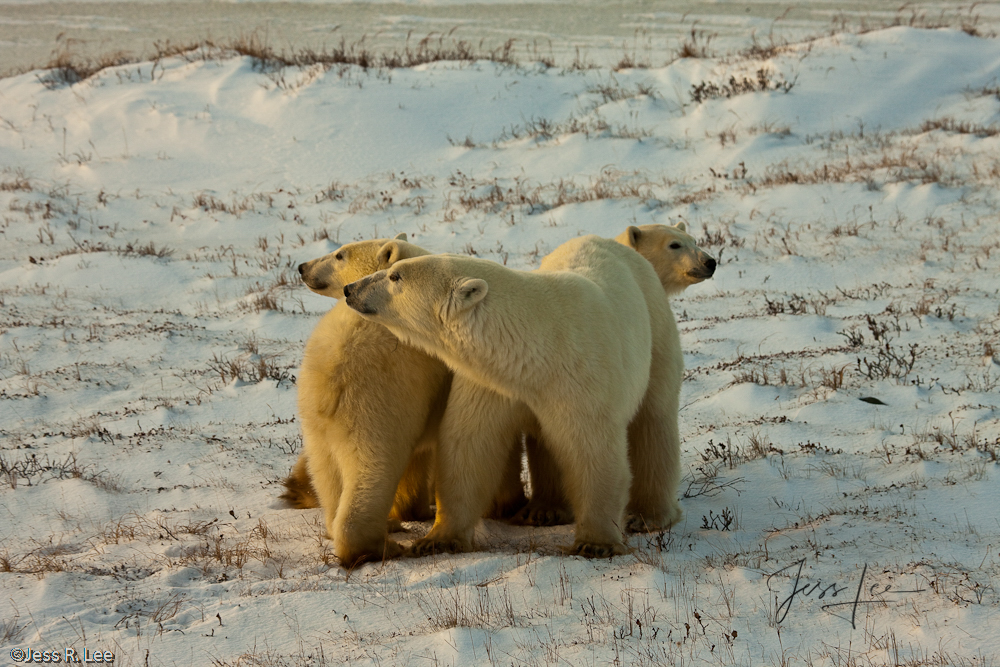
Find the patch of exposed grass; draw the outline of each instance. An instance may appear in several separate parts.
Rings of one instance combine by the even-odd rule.
[[[290,367],[281,364],[280,355],[266,353],[261,349],[260,342],[252,335],[246,338],[241,346],[241,351],[234,355],[221,355],[213,353],[212,357],[208,364],[208,369],[211,374],[217,375],[224,385],[236,381],[252,384],[256,384],[268,379],[273,380],[277,383],[288,382],[294,384],[295,378],[289,371]]]
[[[1000,127],[996,126],[985,126],[965,121],[956,121],[954,118],[948,117],[926,121],[920,125],[920,132],[929,132],[937,130],[959,134],[967,134],[976,136],[980,138],[994,137],[1000,134]]]
[[[973,37],[987,38],[996,36],[995,32],[982,30],[979,26],[981,15],[973,13],[978,3],[972,3],[966,12],[959,8],[955,13],[943,8],[938,14],[930,13],[925,9],[905,4],[900,7],[892,18],[849,15],[845,12],[839,12],[832,17],[832,28],[834,32],[847,32],[862,34],[893,27],[905,26],[913,28],[933,30],[944,28],[958,29]]]
[[[693,84],[690,93],[693,103],[700,104],[708,100],[719,98],[729,98],[740,95],[758,92],[780,91],[787,94],[795,85],[795,81],[787,81],[783,79],[774,80],[773,73],[766,69],[762,68],[757,70],[755,78],[730,76],[728,81],[723,82],[705,81],[698,84]]]
[[[510,39],[500,46],[490,49],[445,35],[434,38],[431,34],[414,44],[408,39],[402,47],[391,51],[377,52],[366,46],[364,37],[350,44],[344,39],[333,49],[276,50],[260,32],[255,31],[226,41],[207,40],[197,43],[174,45],[168,42],[154,44],[156,51],[152,56],[142,58],[121,51],[93,57],[78,56],[65,47],[57,53],[43,66],[38,78],[48,89],[72,85],[88,79],[106,69],[152,59],[155,68],[165,58],[178,56],[191,61],[220,59],[235,56],[245,56],[253,59],[254,68],[264,73],[272,73],[285,68],[313,68],[328,69],[336,65],[352,65],[366,69],[385,69],[406,68],[441,61],[473,62],[483,60],[512,65],[517,64],[514,54],[514,40]]]
[[[499,214],[511,207],[519,207],[529,214],[537,214],[566,205],[610,199],[636,198],[646,200],[653,200],[653,186],[662,184],[653,182],[640,172],[626,172],[608,167],[586,184],[572,179],[563,179],[549,184],[536,184],[516,176],[511,184],[503,184],[497,179],[480,180],[458,171],[453,174],[449,183],[459,191],[449,194],[444,218],[446,222],[454,221],[460,214],[475,211]]]
[[[165,245],[159,247],[152,241],[143,244],[138,241],[133,242],[129,242],[117,249],[118,254],[126,256],[146,256],[159,258],[163,259],[172,256],[175,250]]]
[[[694,22],[691,27],[689,38],[685,40],[675,52],[675,57],[679,59],[684,58],[708,58],[714,55],[710,50],[710,44],[712,40],[716,35],[697,28],[697,22]]]
[[[96,472],[94,464],[82,464],[78,462],[76,454],[71,452],[61,459],[50,458],[46,453],[42,458],[33,453],[24,455],[19,459],[15,457],[8,458],[0,451],[0,479],[13,490],[23,483],[27,486],[36,485],[48,479],[81,479],[111,493],[120,493],[126,490],[121,475],[114,475],[105,470]]]
[[[13,192],[21,191],[22,192],[29,192],[33,190],[30,179],[26,175],[22,168],[15,169],[5,168],[0,175],[0,191]]]

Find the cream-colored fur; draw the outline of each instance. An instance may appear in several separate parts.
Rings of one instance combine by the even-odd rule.
[[[629,456],[633,476],[629,499],[627,528],[633,531],[663,530],[680,518],[676,500],[681,471],[678,420],[678,402],[683,370],[683,360],[676,325],[671,312],[668,326],[654,345],[649,387],[642,407],[629,424]],[[634,249],[652,264],[667,295],[677,294],[687,287],[714,275],[716,261],[698,247],[682,222],[674,226],[652,224],[629,228],[615,240]],[[572,521],[572,512],[562,492],[561,475],[546,448],[529,436],[527,453],[532,485],[532,498],[514,520],[531,525],[549,525]]]
[[[363,318],[341,301],[318,324],[307,343],[298,383],[299,413],[303,431],[305,467],[324,513],[328,536],[334,540],[334,553],[345,566],[399,555],[402,547],[387,537],[387,517],[401,518],[429,518],[428,470],[450,381],[450,374],[442,362],[397,340],[386,328]],[[386,239],[351,243],[331,254],[299,266],[304,282],[315,292],[336,298],[344,297],[344,285],[404,259],[428,254],[425,250],[401,240]],[[291,473],[303,477],[301,461]]]
[[[699,248],[695,239],[687,233],[684,222],[679,222],[674,226],[655,224],[628,227],[626,231],[619,235],[615,240],[636,250],[652,264],[668,296],[673,296],[688,287],[713,276],[716,266],[716,260]]]
[[[436,470],[437,516],[431,532],[413,546],[414,553],[471,549],[474,528],[500,482],[515,436],[532,418],[563,475],[563,484],[576,518],[576,539],[571,551],[592,557],[625,552],[622,535],[630,485],[627,431],[633,416],[644,407],[656,337],[673,328],[669,305],[659,279],[649,263],[632,250],[610,240],[590,236],[570,240],[545,258],[538,272],[514,271],[488,261],[456,256],[429,256],[406,260],[345,287],[346,302],[369,320],[383,324],[400,338],[443,359],[456,374],[442,426]],[[656,508],[655,520],[669,525],[681,512],[674,498],[670,507]]]

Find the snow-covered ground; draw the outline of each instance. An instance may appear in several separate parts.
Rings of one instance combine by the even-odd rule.
[[[684,58],[658,69],[564,69],[536,63],[438,62],[408,69],[268,68],[248,58],[208,51],[105,70],[72,86],[43,71],[0,80],[0,642],[8,649],[111,650],[118,665],[320,665],[609,664],[986,665],[1000,660],[997,632],[1000,576],[1000,422],[1000,41],[958,31],[899,27],[714,58]],[[332,302],[301,287],[294,266],[353,240],[405,233],[430,250],[473,254],[527,270],[563,241],[585,232],[613,236],[630,224],[686,222],[720,265],[715,277],[675,298],[687,369],[682,399],[685,520],[670,533],[632,536],[633,555],[598,562],[563,555],[573,527],[534,529],[486,521],[478,532],[479,552],[340,569],[322,537],[321,512],[286,509],[276,498],[302,443],[295,413],[295,381],[304,339]],[[430,527],[416,522],[403,543]]]

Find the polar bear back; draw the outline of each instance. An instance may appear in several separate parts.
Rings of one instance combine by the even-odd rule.
[[[550,254],[536,272],[515,271],[486,260],[455,255],[419,257],[398,262],[390,272],[398,281],[389,292],[387,275],[373,274],[359,283],[355,303],[401,338],[443,359],[452,369],[501,394],[525,402],[540,409],[578,411],[582,409],[608,415],[608,419],[627,419],[639,405],[648,381],[652,349],[651,305],[667,299],[652,266],[633,250],[611,240],[590,236],[569,241]],[[454,285],[470,279],[483,281],[489,286],[483,299],[470,309],[452,308]]]

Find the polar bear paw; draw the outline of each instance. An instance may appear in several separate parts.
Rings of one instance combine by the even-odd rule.
[[[667,530],[677,523],[682,518],[683,513],[679,505],[675,505],[665,512],[658,516],[655,514],[631,514],[626,518],[625,525],[626,532],[631,533],[644,533],[659,532]]]
[[[472,546],[468,541],[457,538],[438,538],[427,536],[414,542],[410,547],[406,555],[410,557],[422,557],[445,553],[461,553],[468,552],[473,550]]]
[[[404,548],[398,543],[390,539],[386,539],[382,548],[349,550],[343,553],[338,553],[338,558],[342,566],[348,569],[353,569],[362,564],[369,562],[380,562],[397,558],[404,554]]]

